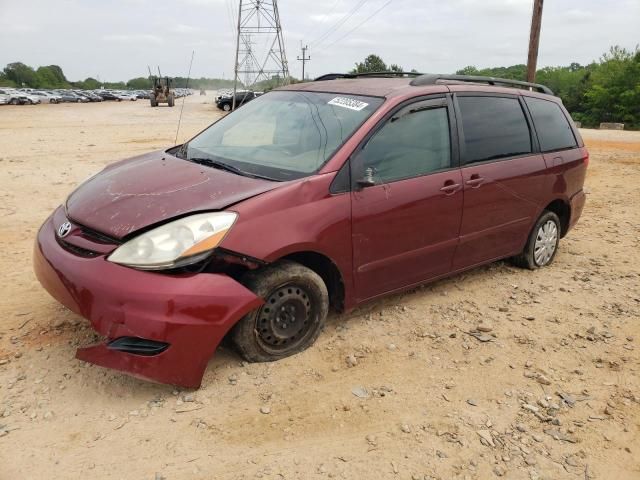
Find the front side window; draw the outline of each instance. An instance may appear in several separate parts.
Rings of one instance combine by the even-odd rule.
[[[275,91],[260,96],[220,120],[190,141],[182,150],[184,158],[196,162],[229,166],[238,173],[257,176],[281,181],[305,177],[320,169],[332,155],[383,102],[383,98],[343,94],[296,91]]]
[[[464,136],[464,164],[481,162],[522,155],[532,152],[530,132],[524,113],[517,98],[481,96],[459,96],[457,100],[461,114],[462,127]]]
[[[570,125],[567,119],[560,108],[556,103],[546,100],[529,97],[525,97],[525,101],[533,119],[536,130],[542,151],[544,152],[569,148],[575,148],[577,144]]]
[[[448,113],[446,107],[422,108],[409,106],[391,118],[367,143],[359,154],[365,174],[373,177],[376,183],[385,183],[424,175],[451,167],[451,151]]]

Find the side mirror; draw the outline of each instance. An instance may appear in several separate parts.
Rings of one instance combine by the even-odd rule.
[[[376,182],[373,176],[375,174],[374,173],[373,169],[369,167],[370,168],[366,168],[364,176],[356,181],[357,185],[361,188],[371,187],[376,185]]]

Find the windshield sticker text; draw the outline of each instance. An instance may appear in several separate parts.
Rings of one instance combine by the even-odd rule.
[[[361,111],[368,106],[368,103],[363,102],[352,98],[342,97],[336,97],[328,102],[328,104],[341,107],[346,108],[357,111]]]

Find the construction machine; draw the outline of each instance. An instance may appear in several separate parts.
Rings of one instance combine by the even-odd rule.
[[[162,103],[167,103],[169,107],[173,107],[175,104],[175,96],[171,86],[171,79],[168,77],[162,77],[158,66],[158,76],[152,75],[149,67],[150,79],[153,85],[150,97],[150,103],[152,107],[155,107]]]

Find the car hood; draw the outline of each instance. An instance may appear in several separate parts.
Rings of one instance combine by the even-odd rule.
[[[223,209],[238,202],[281,186],[284,183],[241,176],[233,173],[193,163],[160,151],[132,158],[113,164],[85,182],[70,195],[66,204],[67,216],[75,222],[108,236],[120,239],[135,231],[190,213]]]

